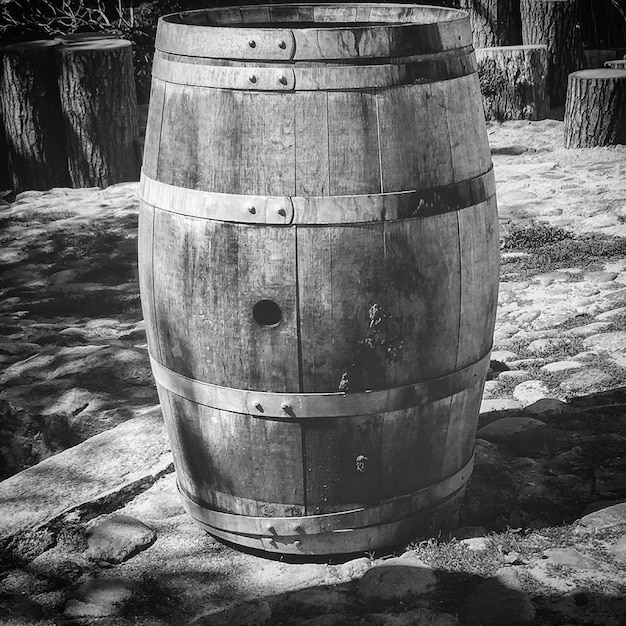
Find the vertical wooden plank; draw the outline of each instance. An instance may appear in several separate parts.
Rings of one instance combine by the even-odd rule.
[[[328,97],[328,110],[330,175],[330,195],[381,193],[377,115],[375,98],[374,94],[355,91],[348,92],[329,92]]]
[[[456,211],[435,216],[387,222],[385,235],[387,275],[386,283],[388,324],[386,379],[390,387],[438,377],[453,372],[456,366],[459,339],[460,299],[461,284],[460,279],[459,234]]]
[[[296,185],[295,194],[299,196],[307,196],[312,195],[321,196],[329,194],[330,178],[329,159],[328,112],[327,92],[298,92],[296,96],[295,104],[296,110],[295,132],[296,140]]]
[[[491,168],[491,155],[487,137],[481,93],[477,73],[438,83],[444,88],[448,131],[452,154],[452,161],[455,183],[483,174]]]
[[[499,280],[499,243],[498,222],[496,201],[495,197],[489,201],[459,211],[459,233],[461,261],[461,308],[459,349],[457,357],[457,370],[477,361],[491,349],[496,312]]]
[[[329,227],[298,227],[298,290],[299,296],[303,392],[355,391],[385,387],[382,350],[370,326],[370,310],[375,304],[383,309],[385,304],[384,251],[383,224],[355,224]]]
[[[484,385],[484,380],[456,394],[452,398],[449,426],[447,432],[442,471],[442,479],[452,475],[468,463],[473,453],[476,429],[478,420],[480,404]]]
[[[304,513],[301,436],[299,424],[282,421],[274,421],[255,418],[248,415],[223,411],[199,405],[169,393],[173,420],[173,438],[179,459],[177,471],[184,476],[184,483],[192,486],[192,494],[208,505],[221,508],[226,506],[230,512],[251,515],[295,515]]]
[[[157,169],[158,157],[160,149],[164,99],[166,85],[162,81],[152,78],[151,91],[144,145],[144,152],[142,170],[146,175],[154,179],[157,177]]]
[[[166,95],[165,119],[158,165],[159,180],[175,185],[218,192],[260,195],[295,195],[295,143],[294,94],[267,92],[250,92],[199,88],[169,84]]]
[[[380,489],[382,423],[379,415],[366,415],[362,416],[308,421],[303,426],[303,436],[306,453],[306,475],[307,515],[320,514],[352,509],[379,502]]]
[[[203,220],[159,211],[156,217],[154,246],[156,251],[154,273],[157,326],[164,365],[186,376],[215,384],[239,388],[297,392],[299,388],[296,313],[295,228],[291,227],[260,227]],[[277,326],[266,327],[256,323],[252,313],[253,307],[259,300],[271,300],[281,308],[281,320]]]
[[[445,398],[422,406],[388,413],[384,415],[382,456],[383,460],[381,497],[385,499],[415,492],[441,481],[444,455],[450,416],[451,398]]]
[[[453,182],[452,157],[447,129],[446,106],[443,87],[438,83],[412,85],[386,90],[378,95],[383,190],[387,192],[417,189],[448,185]]]
[[[154,297],[154,289],[153,258],[154,250],[153,245],[155,210],[152,206],[140,199],[140,212],[138,230],[138,252],[139,278],[142,310],[146,326],[146,333],[149,350],[152,356],[160,361],[161,357],[160,346],[158,339],[158,331],[156,325],[156,315]]]

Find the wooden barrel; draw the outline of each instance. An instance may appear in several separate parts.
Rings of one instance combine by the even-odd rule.
[[[476,422],[492,343],[498,281],[498,231],[494,179],[467,14],[456,10],[410,5],[310,4],[222,8],[172,14],[159,21],[141,186],[140,267],[142,297],[152,363],[175,460],[179,487],[187,512],[214,535],[240,546],[287,554],[347,553],[394,545],[451,524],[472,468]]]

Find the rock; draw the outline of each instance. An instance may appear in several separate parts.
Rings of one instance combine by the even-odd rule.
[[[44,610],[38,603],[32,600],[22,593],[0,593],[0,622],[7,624],[25,624],[35,624],[44,618]]]
[[[498,381],[505,383],[510,383],[517,384],[532,378],[531,374],[529,372],[522,370],[510,370],[508,371],[502,371],[498,376]]]
[[[547,364],[540,368],[540,371],[550,373],[557,373],[580,369],[580,368],[584,367],[583,364],[578,361],[572,361],[566,360],[564,361],[558,361]]]
[[[588,350],[603,351],[607,352],[614,362],[621,366],[626,366],[626,331],[614,331],[593,335],[584,339],[584,345]]]
[[[598,358],[600,352],[594,351],[582,351],[571,357],[571,360],[578,361],[585,363],[593,360]]]
[[[136,484],[143,484],[171,470],[173,466],[171,454],[159,408],[141,417],[134,418],[112,429],[91,438],[5,480],[0,483],[0,501],[4,502],[0,510],[0,540],[5,540],[23,531],[48,522],[61,515],[92,500],[97,500],[106,494],[110,497],[116,490],[125,490]]]
[[[532,404],[543,398],[550,397],[550,393],[545,383],[538,380],[531,380],[520,383],[513,391],[513,397],[519,401],[524,407]]]
[[[588,528],[596,530],[602,530],[614,527],[619,525],[626,524],[626,502],[621,502],[598,510],[583,517],[580,521],[581,525]]]
[[[475,466],[486,465],[497,465],[501,463],[502,457],[498,450],[498,446],[493,443],[478,437],[475,441]]]
[[[626,490],[626,473],[612,468],[597,468],[595,471],[595,492],[599,494],[604,494],[616,492],[621,492]]]
[[[470,551],[474,551],[478,552],[480,551],[484,551],[488,549],[488,539],[485,537],[474,537],[470,538],[463,539],[459,542],[467,547]]]
[[[617,543],[607,548],[607,550],[616,561],[621,564],[626,564],[626,536],[624,536],[619,539]]]
[[[608,321],[612,320],[616,317],[626,315],[626,307],[619,307],[599,314],[595,316],[595,319],[602,321]]]
[[[93,618],[106,617],[117,614],[124,602],[132,596],[132,582],[121,580],[93,579],[82,584],[74,593],[67,603],[63,613],[65,617],[72,619],[89,617]]]
[[[484,385],[483,397],[488,399],[496,392],[500,385],[500,383],[496,380],[487,380]]]
[[[197,617],[190,622],[188,626],[261,626],[268,623],[272,616],[272,610],[270,604],[266,601],[259,599],[237,604],[223,611],[214,612]]]
[[[555,398],[542,398],[525,407],[523,411],[537,415],[545,415],[563,413],[567,408],[567,404]]]
[[[334,571],[335,575],[341,580],[355,580],[362,577],[372,566],[372,560],[366,557],[362,557],[360,558],[354,559],[337,566]]]
[[[568,393],[588,393],[605,389],[614,380],[612,376],[600,370],[593,368],[589,368],[572,375],[559,384],[559,388]]]
[[[408,559],[392,558],[377,564],[366,572],[359,582],[357,591],[359,599],[364,602],[402,600],[412,597],[422,596],[435,588],[437,581],[436,575],[433,570],[417,559]]]
[[[491,361],[494,361],[504,363],[515,360],[519,359],[519,355],[514,352],[506,350],[496,350],[491,352]]]
[[[156,539],[156,533],[140,521],[128,515],[116,515],[106,519],[91,530],[88,537],[88,543],[87,556],[92,560],[113,563],[120,563],[150,546]]]
[[[558,565],[564,565],[576,569],[595,570],[600,569],[600,564],[593,559],[581,553],[574,548],[556,548],[543,551],[544,555],[548,558],[548,562]]]
[[[510,443],[521,435],[529,433],[545,427],[547,425],[540,420],[526,417],[506,417],[497,420],[483,427],[478,430],[476,436],[487,441],[496,442]]]
[[[614,280],[619,275],[615,272],[601,270],[597,271],[586,272],[584,275],[584,280],[596,283],[601,283],[610,282]]]
[[[566,332],[570,335],[580,337],[587,337],[595,334],[600,333],[606,330],[611,326],[611,322],[594,322],[589,324],[578,327],[575,327]]]
[[[495,626],[527,624],[534,621],[536,612],[528,594],[516,588],[511,588],[496,578],[492,578],[480,584],[471,592],[465,598],[459,612],[460,623],[464,626]]]
[[[480,411],[481,414],[494,412],[518,410],[523,407],[519,401],[512,399],[485,399],[481,402]]]
[[[161,478],[151,487],[140,494],[124,508],[123,513],[145,520],[162,520],[171,518],[180,515],[184,513],[179,493],[176,484],[176,476],[174,472]]]
[[[297,618],[299,626],[344,626],[347,622],[348,616],[344,613],[330,613],[321,615],[308,619]],[[376,626],[380,626],[383,621],[375,621]]]

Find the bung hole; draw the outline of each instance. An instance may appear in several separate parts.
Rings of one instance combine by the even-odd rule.
[[[266,327],[273,327],[278,325],[282,318],[281,310],[277,303],[270,300],[261,300],[255,304],[252,311],[254,320],[261,326]]]

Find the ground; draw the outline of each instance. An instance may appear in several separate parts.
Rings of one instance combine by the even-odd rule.
[[[417,538],[411,545],[398,548],[394,560],[377,555],[352,555],[346,562],[286,563],[239,552],[210,538],[186,517],[177,501],[172,461],[164,435],[147,356],[136,271],[137,182],[96,189],[26,192],[0,210],[0,336],[1,476],[3,566],[0,575],[0,618],[12,623],[185,624],[197,617],[197,624],[533,624],[619,624],[625,621],[626,519],[625,400],[626,356],[626,146],[577,150],[562,149],[562,121],[488,123],[497,182],[502,254],[500,295],[491,366],[485,390],[476,448],[476,466],[461,509],[461,528],[453,537]]]

